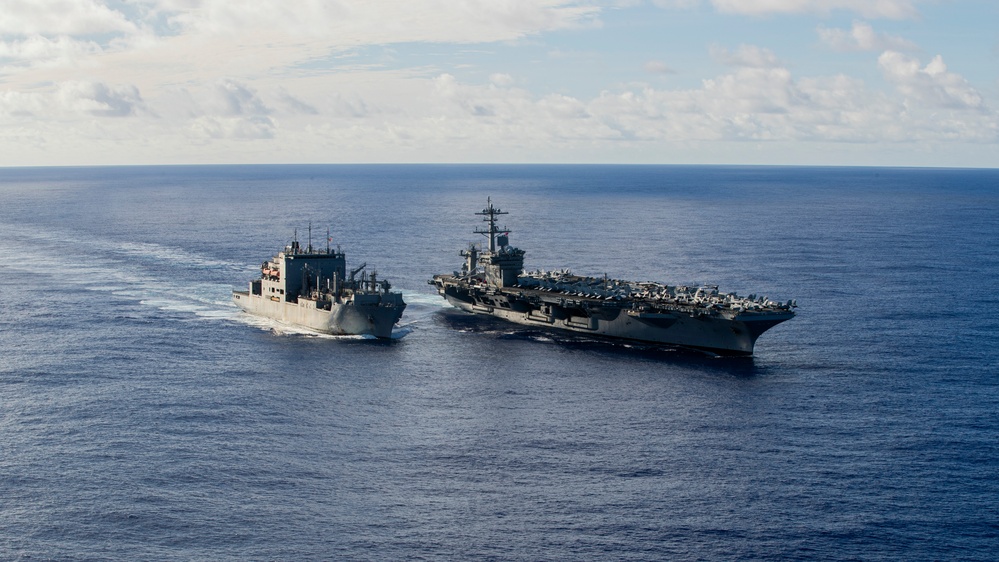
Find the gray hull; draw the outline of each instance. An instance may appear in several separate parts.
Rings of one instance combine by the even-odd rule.
[[[473,244],[458,254],[466,259],[462,269],[451,275],[435,275],[430,282],[449,303],[467,312],[497,317],[522,325],[544,327],[624,340],[698,348],[721,354],[752,355],[757,338],[768,329],[793,317],[796,304],[792,301],[782,304],[765,297],[741,297],[733,293],[720,293],[717,287],[702,286],[697,288],[573,275],[569,270],[524,272],[524,251],[509,244],[509,230],[497,228],[497,217],[508,214],[493,206],[491,199],[487,199],[487,207],[477,214],[489,227],[473,231],[488,238],[488,247],[483,251]]]
[[[400,318],[406,306],[400,293],[390,291],[390,284],[385,280],[378,281],[376,272],[364,276],[365,263],[348,272],[345,255],[338,247],[334,249],[328,245],[324,250],[312,247],[310,226],[309,246],[302,247],[296,239],[281,252],[261,265],[259,278],[250,281],[248,291],[233,290],[233,301],[246,312],[323,333],[339,335],[371,335],[381,338],[391,338],[393,326]]]
[[[701,349],[724,355],[752,355],[757,338],[768,329],[793,317],[791,312],[755,312],[700,314],[681,312],[639,312],[596,300],[553,298],[558,296],[548,294],[541,296],[531,291],[504,289],[488,294],[456,284],[441,283],[442,294],[450,304],[466,312],[492,316],[522,325],[563,330],[602,337],[656,344],[663,344]]]
[[[253,295],[246,291],[233,291],[233,301],[246,312],[287,324],[304,327],[322,333],[337,335],[372,335],[379,338],[391,338],[392,328],[402,315],[405,305],[389,304],[380,304],[377,296],[369,298],[370,302],[365,302],[364,295],[358,295],[352,301],[331,305],[329,311],[317,307],[315,301],[303,298],[293,303],[278,301],[263,296]]]

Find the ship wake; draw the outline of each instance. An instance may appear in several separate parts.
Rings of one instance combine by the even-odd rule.
[[[39,230],[23,225],[0,224],[0,253],[19,256],[5,265],[8,269],[24,272],[56,291],[90,291],[101,292],[161,311],[180,321],[228,321],[256,327],[276,333],[343,340],[367,340],[369,336],[331,335],[302,329],[246,314],[232,303],[232,288],[256,270],[253,266],[215,258],[187,249],[149,242],[122,242],[109,238],[50,228]],[[404,291],[406,303],[412,303],[402,324],[393,331],[391,339],[400,339],[411,333],[417,324],[442,306],[432,295]]]

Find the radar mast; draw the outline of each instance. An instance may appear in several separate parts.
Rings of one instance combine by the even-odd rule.
[[[496,225],[496,216],[510,214],[507,212],[502,212],[499,208],[495,208],[491,202],[491,196],[487,200],[487,208],[480,212],[474,214],[484,216],[483,222],[488,222],[489,226],[487,230],[477,229],[473,232],[482,234],[488,237],[489,241],[488,251],[495,254],[496,248],[496,244],[495,235],[501,231]],[[501,232],[508,232],[506,229]]]

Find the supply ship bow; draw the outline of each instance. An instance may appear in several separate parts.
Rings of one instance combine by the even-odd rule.
[[[497,228],[496,217],[507,214],[488,201],[486,209],[475,214],[482,217],[488,228],[473,231],[488,238],[488,250],[480,252],[474,244],[459,253],[466,259],[461,270],[449,275],[435,275],[430,282],[450,304],[467,312],[493,316],[523,325],[559,329],[611,338],[700,349],[723,355],[752,355],[756,341],[766,330],[795,316],[795,301],[781,303],[753,295],[746,297],[720,292],[716,286],[691,287],[574,275],[568,270],[523,272],[525,251],[509,245],[509,230]]]

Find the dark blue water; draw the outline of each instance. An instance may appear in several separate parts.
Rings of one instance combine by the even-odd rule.
[[[989,560],[999,545],[999,171],[839,168],[544,166],[266,166],[0,170],[0,559],[144,559],[411,559],[582,560],[742,559]],[[618,346],[471,318],[445,306],[425,280],[460,267],[459,249],[471,240],[487,195],[506,212],[513,243],[527,251],[526,266],[641,280],[718,284],[725,290],[798,300],[799,316],[762,336],[752,360],[715,358],[687,351]],[[328,225],[354,265],[365,261],[403,291],[409,304],[398,340],[390,343],[307,334],[243,316],[228,301],[232,287],[244,287],[259,265],[311,222],[318,241]]]

